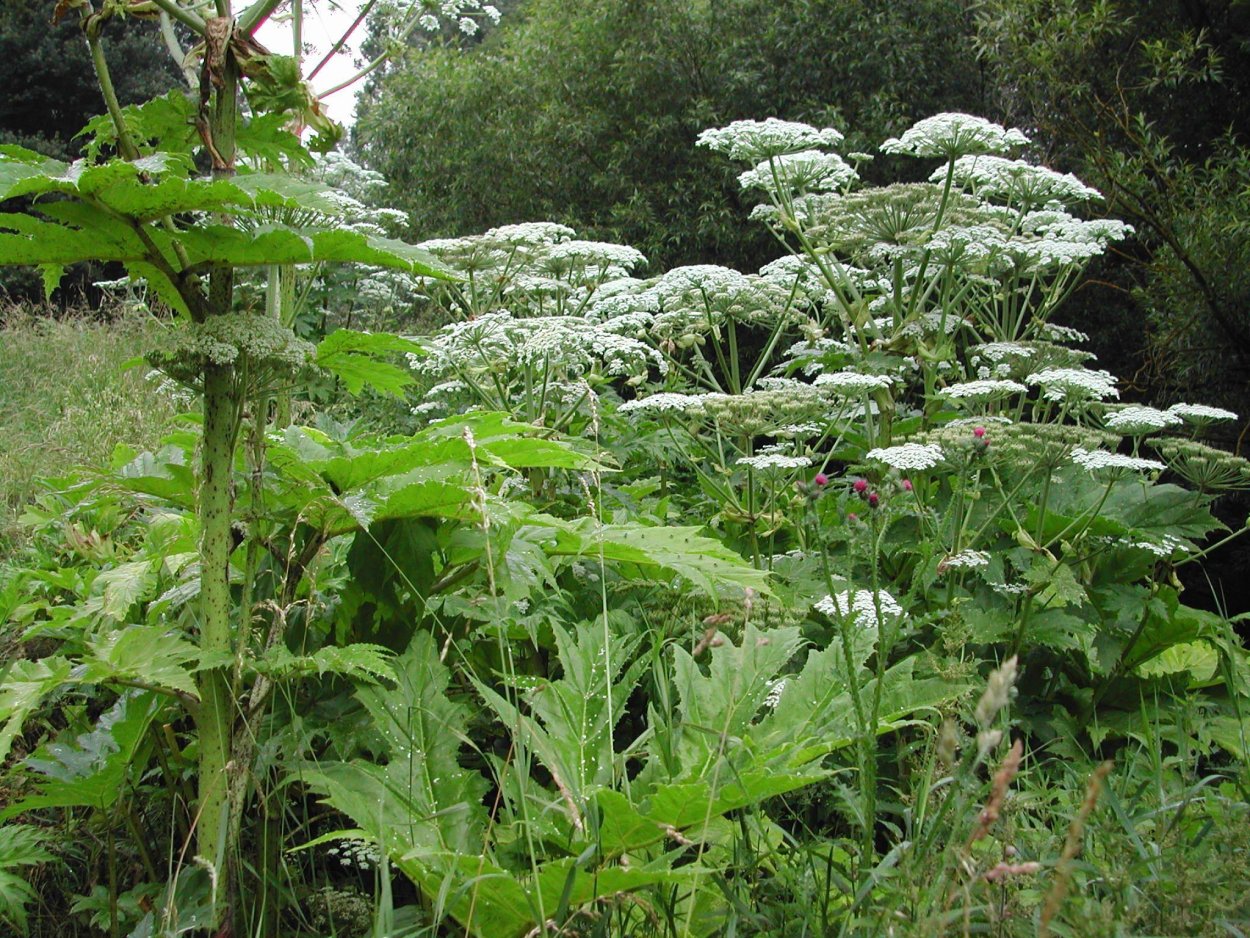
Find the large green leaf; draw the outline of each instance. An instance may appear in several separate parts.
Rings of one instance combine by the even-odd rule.
[[[158,695],[151,692],[131,692],[122,696],[101,718],[94,729],[75,738],[47,744],[26,760],[27,766],[46,777],[36,794],[23,798],[0,812],[0,821],[37,808],[82,806],[102,810],[111,807],[125,793],[127,773],[139,750],[149,727],[162,705]]]
[[[0,200],[33,196],[43,219],[30,214],[0,213],[0,264],[65,265],[84,260],[113,261],[131,265],[131,272],[146,277],[160,295],[181,308],[181,293],[167,271],[180,277],[213,265],[249,266],[351,262],[397,268],[422,276],[449,277],[451,273],[432,255],[399,241],[334,226],[334,221],[341,213],[341,202],[332,188],[283,174],[243,174],[228,180],[188,176],[191,161],[183,154],[159,153],[132,161],[114,159],[101,163],[61,163],[18,148],[0,148]],[[240,216],[240,224],[207,223],[176,230],[157,221],[190,212],[216,219],[223,215]]]
[[[679,777],[701,776],[722,757],[738,746],[738,741],[744,739],[770,692],[770,684],[799,648],[801,641],[798,627],[790,627],[761,631],[748,621],[738,646],[725,640],[711,648],[711,662],[706,673],[685,649],[673,645],[674,683],[679,696],[680,732],[677,748],[682,764]]]
[[[602,623],[579,623],[571,633],[554,620],[552,624],[561,671],[560,678],[541,682],[524,695],[529,714],[523,713],[509,700],[477,681],[478,691],[508,729],[519,730],[555,780],[563,795],[575,802],[577,811],[584,813],[587,801],[594,791],[612,782],[615,753],[612,736],[617,722],[624,716],[626,703],[638,679],[641,662],[626,670],[634,642],[606,632]]]
[[[367,385],[382,393],[400,397],[405,389],[415,382],[411,371],[384,360],[381,356],[392,356],[397,353],[424,354],[423,348],[416,341],[386,333],[365,333],[339,328],[317,345],[316,362],[318,366],[331,372],[340,379],[350,394],[358,394]]]
[[[389,761],[383,766],[360,761],[307,763],[300,767],[298,777],[375,838],[396,858],[416,849],[460,851],[476,850],[485,819],[481,801],[486,784],[478,774],[465,771],[458,763],[458,752],[467,735],[468,708],[446,698],[450,674],[439,658],[437,645],[428,633],[418,631],[406,652],[393,661],[397,685],[363,687],[356,692],[385,743]]]
[[[159,626],[132,625],[100,636],[88,643],[89,653],[75,672],[75,677],[83,683],[105,683],[111,681],[133,682],[173,691],[195,698],[198,694],[193,672],[200,659],[199,647]]]
[[[550,529],[554,540],[548,552],[611,562],[620,569],[639,567],[650,577],[662,572],[681,575],[714,598],[721,587],[732,586],[767,594],[769,573],[749,565],[736,553],[717,540],[703,536],[695,527],[654,527],[633,523],[602,525],[592,518],[567,521],[536,513],[530,518],[533,525]]]
[[[39,705],[46,695],[70,681],[73,667],[69,660],[58,656],[49,656],[39,660],[20,660],[13,662],[0,681],[0,719],[5,721],[0,731],[0,764],[7,757],[13,741],[20,731],[25,720]]]

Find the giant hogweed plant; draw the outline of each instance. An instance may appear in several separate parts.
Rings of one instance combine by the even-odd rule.
[[[1010,157],[1028,142],[1023,134],[963,114],[929,118],[880,148],[884,154],[933,160],[930,182],[861,189],[853,165],[870,157],[832,153],[840,134],[783,121],[743,122],[704,134],[699,142],[751,164],[740,181],[768,197],[754,212],[792,252],[753,276],[714,267],[681,268],[646,281],[597,273],[593,282],[554,283],[545,254],[574,234],[554,226],[525,226],[428,246],[475,280],[447,309],[467,315],[429,342],[442,378],[422,412],[452,401],[487,404],[511,395],[546,410],[550,376],[579,376],[570,401],[637,473],[655,475],[681,515],[704,519],[776,576],[770,616],[805,611],[843,677],[853,718],[863,851],[872,855],[877,824],[875,732],[883,719],[881,681],[891,668],[924,660],[950,677],[967,678],[983,660],[1019,659],[1019,712],[1038,739],[1072,756],[1138,735],[1144,699],[1149,721],[1178,746],[1246,754],[1246,657],[1228,621],[1182,603],[1176,572],[1242,532],[1204,543],[1222,527],[1208,510],[1215,497],[1246,485],[1250,463],[1199,441],[1204,429],[1235,414],[1186,403],[1165,410],[1121,403],[1115,377],[1089,367],[1079,334],[1051,321],[1089,260],[1132,231],[1120,222],[1072,214],[1100,197],[1077,179]],[[1210,716],[1197,730],[1170,724],[1168,698],[1201,699]],[[651,348],[663,367],[631,343],[632,372],[619,357],[620,336]],[[868,659],[856,652],[864,628],[879,630]],[[629,380],[591,385],[584,375],[613,373]],[[573,812],[572,789],[557,780],[558,798]]]
[[[433,258],[400,242],[336,226],[340,206],[326,188],[305,182],[284,170],[289,161],[307,160],[296,137],[281,127],[288,122],[313,125],[323,136],[335,133],[300,75],[298,58],[270,54],[252,36],[278,6],[277,0],[262,0],[236,13],[228,0],[204,7],[174,1],[148,5],[59,3],[51,16],[79,16],[109,117],[86,159],[67,165],[13,145],[0,152],[0,199],[33,198],[37,208],[27,214],[5,213],[0,224],[0,263],[40,265],[50,291],[65,266],[85,259],[122,263],[187,322],[158,361],[193,384],[203,395],[203,423],[194,497],[199,518],[197,647],[185,642],[174,658],[184,664],[193,646],[202,666],[166,689],[179,694],[196,721],[199,752],[197,853],[212,871],[221,901],[214,903],[213,919],[223,922],[231,895],[231,855],[239,837],[230,816],[244,780],[234,757],[236,714],[240,692],[238,667],[251,610],[238,614],[231,588],[232,469],[236,445],[249,406],[255,442],[261,440],[264,402],[312,359],[312,348],[296,340],[279,315],[253,315],[236,305],[235,271],[248,267],[274,270],[273,308],[280,294],[278,270],[297,264],[363,262],[437,276],[441,269]],[[101,49],[103,24],[132,14],[175,20],[200,40],[186,60],[199,62],[196,103],[171,94],[166,107],[122,113]],[[70,674],[59,666],[37,665],[41,678],[10,682],[6,750],[29,703]],[[143,120],[181,109],[190,111],[191,121]],[[257,172],[245,157],[249,147],[273,172]],[[199,175],[192,153],[198,150],[211,172]],[[360,355],[338,357],[358,367]],[[246,93],[254,118],[242,106]],[[117,155],[103,160],[105,146]]]

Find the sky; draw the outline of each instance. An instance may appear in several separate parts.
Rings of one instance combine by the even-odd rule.
[[[325,53],[351,24],[359,10],[361,0],[341,0],[337,3],[321,0],[315,3],[304,0],[304,40],[316,50],[305,56],[305,74],[318,65]],[[331,88],[352,76],[358,70],[353,64],[355,49],[366,34],[363,23],[353,35],[351,40],[317,76],[312,83],[314,90],[320,92]],[[292,55],[292,30],[289,18],[289,8],[285,6],[256,33],[257,40],[273,53]],[[323,103],[332,119],[349,126],[354,120],[355,97],[360,83],[325,99]]]

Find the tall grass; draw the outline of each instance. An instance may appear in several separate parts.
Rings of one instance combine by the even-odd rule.
[[[142,353],[161,326],[152,316],[121,308],[98,313],[79,311],[54,319],[38,307],[18,305],[0,308],[0,461],[0,557],[22,540],[18,519],[24,507],[41,489],[40,479],[61,476],[78,466],[104,464],[115,446],[123,442],[138,447],[152,447],[170,427],[178,406],[145,378],[146,367],[123,369],[124,364]]]

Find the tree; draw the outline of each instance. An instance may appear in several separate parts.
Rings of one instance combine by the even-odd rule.
[[[0,102],[0,143],[17,143],[61,160],[80,156],[81,143],[74,139],[90,118],[103,110],[98,88],[87,78],[93,73],[90,54],[81,32],[71,21],[52,26],[49,6],[32,0],[8,0],[0,9],[0,84],[6,91]],[[127,28],[115,22],[104,27],[105,53],[112,73],[116,75],[116,95],[123,106],[142,102],[183,84],[180,72],[160,40],[156,24],[148,22],[133,23]]]
[[[990,0],[977,7],[977,38],[996,104],[1012,121],[1035,129],[1035,145],[1051,165],[1076,172],[1104,192],[1106,212],[1130,220],[1138,230],[1137,246],[1103,274],[1120,288],[1119,345],[1136,349],[1151,394],[1174,399],[1197,391],[1245,413],[1249,404],[1243,392],[1250,372],[1250,280],[1245,275],[1250,258],[1241,230],[1250,178],[1250,153],[1243,140],[1250,124],[1250,5],[1234,0],[1155,0],[1141,5],[1108,0],[1064,0],[1058,4],[1036,0]],[[1107,339],[1107,295],[1088,303],[1082,319]],[[1115,355],[1116,343],[1104,340],[1104,350]]]

